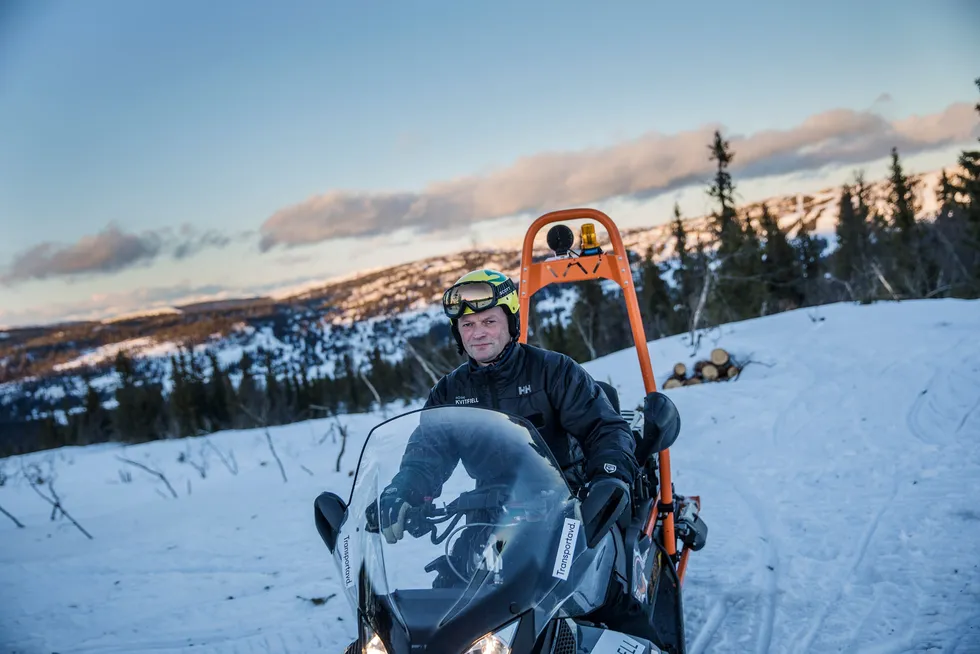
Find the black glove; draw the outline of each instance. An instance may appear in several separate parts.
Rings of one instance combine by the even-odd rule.
[[[411,504],[405,492],[395,486],[389,486],[383,492],[379,500],[380,510],[380,518],[379,523],[380,529],[388,543],[393,544],[402,538],[404,534],[404,527],[405,515]]]
[[[592,478],[588,485],[585,498],[581,506],[586,538],[588,547],[593,547],[615,523],[623,512],[629,509],[631,495],[629,485],[620,477],[607,474],[599,474]]]

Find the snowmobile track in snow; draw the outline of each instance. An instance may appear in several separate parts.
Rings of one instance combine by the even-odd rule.
[[[980,400],[973,395],[973,391],[980,386],[980,357],[972,356],[960,361],[957,366],[950,368],[943,367],[936,370],[909,409],[906,418],[906,424],[911,434],[923,444],[941,446],[953,442],[980,409]],[[951,351],[956,351],[966,339],[962,339]]]
[[[755,654],[765,654],[770,651],[776,615],[776,607],[778,594],[779,558],[778,547],[768,522],[758,508],[763,506],[758,497],[737,480],[721,472],[700,467],[691,467],[692,472],[698,472],[721,481],[730,486],[748,508],[758,529],[758,538],[766,544],[764,565],[769,572],[765,588],[753,602],[759,614],[759,625],[755,640]],[[715,633],[724,621],[731,609],[745,601],[745,597],[734,597],[729,593],[725,593],[713,603],[704,622],[689,648],[692,654],[700,654],[711,642]]]
[[[79,654],[90,651],[102,654],[140,652],[159,654],[174,654],[190,651],[201,654],[304,654],[309,652],[330,651],[342,651],[347,641],[339,645],[341,639],[335,631],[328,626],[330,622],[326,622],[322,631],[299,625],[286,625],[284,631],[263,633],[260,629],[250,634],[242,634],[236,637],[202,636],[180,640],[137,641],[119,645],[86,647],[68,650],[74,654]]]
[[[865,529],[859,542],[852,564],[848,569],[840,571],[841,582],[838,591],[832,600],[824,604],[823,608],[810,625],[810,629],[806,632],[795,651],[799,654],[809,652],[818,633],[832,608],[838,606],[841,598],[850,580],[861,564],[866,554],[883,515],[891,506],[898,492],[896,483],[888,500],[883,503]]]

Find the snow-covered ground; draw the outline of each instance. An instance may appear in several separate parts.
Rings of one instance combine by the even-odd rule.
[[[692,556],[684,589],[690,652],[941,652],[960,654],[980,652],[980,335],[980,302],[933,300],[868,306],[838,305],[771,316],[724,327],[707,334],[694,354],[681,336],[649,343],[656,374],[663,381],[676,361],[693,362],[718,345],[751,362],[737,381],[667,390],[680,409],[684,430],[671,452],[677,492],[700,495],[710,531],[707,547]],[[70,448],[0,461],[0,505],[27,526],[21,529],[0,514],[0,652],[341,652],[355,631],[350,609],[340,594],[338,575],[313,526],[312,500],[321,489],[348,495],[352,471],[365,435],[381,414],[341,417],[350,434],[339,472],[334,472],[340,446],[334,420],[312,421],[269,430],[287,478],[285,482],[262,430],[220,433],[209,437],[131,446]],[[587,364],[594,376],[618,386],[624,407],[636,406],[644,393],[633,349]],[[90,540],[63,517],[51,522],[51,508],[24,477],[34,464],[53,484],[69,513],[94,537]],[[163,472],[165,482],[121,457]]]

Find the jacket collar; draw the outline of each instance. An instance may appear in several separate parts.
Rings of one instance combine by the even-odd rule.
[[[487,366],[481,366],[471,357],[467,357],[469,371],[473,374],[481,374],[497,376],[508,376],[516,369],[520,367],[520,362],[523,358],[523,352],[521,344],[512,340],[507,345],[497,361]]]

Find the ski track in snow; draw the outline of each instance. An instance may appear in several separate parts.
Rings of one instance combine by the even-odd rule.
[[[694,357],[680,336],[649,344],[656,370],[704,357],[715,344],[767,364],[747,367],[737,381],[668,390],[683,418],[682,435],[671,451],[677,494],[700,495],[709,532],[706,548],[691,555],[683,588],[689,653],[693,654],[939,653],[980,654],[980,518],[976,487],[980,468],[980,302],[942,301],[839,305],[777,315],[729,326]],[[10,481],[0,488],[0,504],[28,526],[19,530],[0,514],[0,651],[20,654],[177,653],[231,654],[341,652],[354,634],[353,613],[339,587],[337,569],[320,542],[312,521],[312,499],[323,489],[345,495],[364,438],[381,413],[339,417],[351,431],[339,475],[333,471],[340,443],[324,438],[333,420],[310,421],[271,429],[290,479],[284,484],[260,429],[206,436],[220,452],[235,454],[239,472],[233,475],[212,454],[206,480],[177,458],[182,454],[205,460],[204,438],[126,446],[71,448],[25,457],[55,467],[57,488],[68,510],[96,537],[90,542],[63,520],[50,522],[50,510],[19,476],[19,462],[0,460]],[[596,378],[613,380],[624,406],[636,406],[644,394],[634,351],[628,350],[586,364]],[[163,483],[147,474],[122,483],[117,453],[163,471],[181,497],[159,496]],[[324,605],[314,606],[307,599],[333,595]]]

